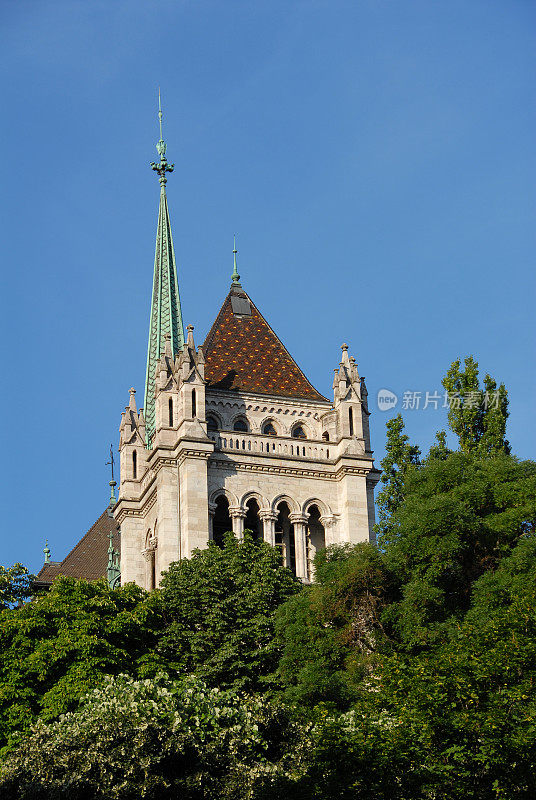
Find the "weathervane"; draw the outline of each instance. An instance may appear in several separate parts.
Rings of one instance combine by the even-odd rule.
[[[110,507],[116,504],[116,500],[114,491],[116,484],[114,477],[114,462],[113,446],[114,445],[110,444],[110,461],[106,462],[106,465],[111,465],[111,480],[109,483],[111,489],[110,504],[109,502]]]
[[[156,171],[159,176],[160,184],[163,190],[167,181],[166,176],[166,172],[171,172],[175,169],[173,164],[168,164],[166,157],[166,143],[163,139],[162,128],[162,115],[160,86],[158,92],[159,109],[158,114],[159,122],[160,138],[156,145],[156,149],[160,158],[160,163],[151,162],[152,169]]]

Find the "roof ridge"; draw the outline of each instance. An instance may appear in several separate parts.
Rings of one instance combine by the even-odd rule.
[[[230,298],[232,291],[231,289],[226,296],[214,321],[210,329],[205,338],[203,345],[202,344],[203,353],[206,357],[207,348],[209,347],[214,334],[217,329],[226,304]]]

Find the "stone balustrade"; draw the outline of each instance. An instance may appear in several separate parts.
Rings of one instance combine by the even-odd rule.
[[[322,460],[326,461],[330,459],[330,448],[328,443],[301,439],[293,439],[264,435],[241,432],[233,432],[215,431],[208,434],[214,443],[216,451],[220,451],[232,453],[263,455],[271,457],[279,457],[284,456],[309,460]]]

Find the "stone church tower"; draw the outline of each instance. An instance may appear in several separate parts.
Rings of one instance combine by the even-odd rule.
[[[374,508],[373,491],[380,475],[373,465],[368,419],[367,390],[346,344],[333,379],[333,402],[325,398],[312,386],[239,282],[235,249],[231,288],[202,347],[195,344],[192,325],[184,338],[177,274],[166,192],[166,176],[174,167],[166,161],[166,147],[160,127],[159,162],[151,164],[161,183],[146,375],[144,409],[137,410],[134,388],[120,424],[120,492],[113,514],[121,529],[121,583],[132,581],[148,589],[154,588],[171,562],[191,556],[193,549],[206,547],[210,539],[218,543],[229,529],[240,539],[245,529],[281,550],[283,560],[304,582],[312,579],[312,559],[317,550],[333,543],[368,541],[373,538]]]

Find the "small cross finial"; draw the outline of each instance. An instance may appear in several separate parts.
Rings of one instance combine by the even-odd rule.
[[[45,556],[44,563],[50,563],[50,558],[51,552],[48,545],[48,539],[46,539],[45,543],[45,547],[43,551]]]
[[[237,270],[237,260],[236,255],[237,257],[236,239],[236,235],[234,236],[233,255],[233,267],[232,280],[232,284],[239,285],[240,277]]]
[[[163,190],[167,181],[166,176],[166,172],[172,172],[174,168],[174,164],[167,164],[166,151],[167,147],[166,143],[163,139],[162,126],[162,118],[163,116],[161,104],[161,97],[160,86],[158,92],[158,113],[160,138],[156,145],[157,152],[160,158],[160,163],[151,162],[152,169],[156,171],[159,176],[160,184]]]

